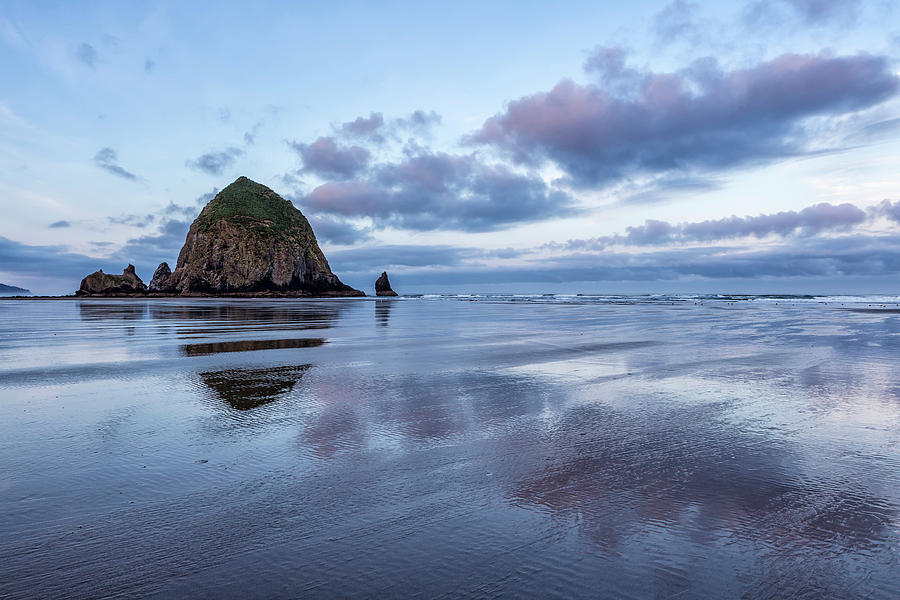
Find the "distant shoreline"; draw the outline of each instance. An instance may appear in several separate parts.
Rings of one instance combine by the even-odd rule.
[[[279,299],[302,300],[343,299],[385,299],[385,297],[362,295],[342,296],[334,295],[312,296],[266,295],[150,295],[140,296],[134,295],[86,296],[66,295],[64,296],[0,296],[0,300],[42,300],[46,301],[53,300],[85,300],[89,301],[98,300],[150,300],[185,299],[192,300],[197,299],[201,300],[242,299]]]

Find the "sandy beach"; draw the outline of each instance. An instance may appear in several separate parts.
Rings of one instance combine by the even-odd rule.
[[[0,598],[170,597],[388,597],[847,598],[897,598],[900,591],[900,378],[896,366],[900,337],[897,298],[774,298],[475,296],[330,300],[172,300],[4,301],[0,313]]]

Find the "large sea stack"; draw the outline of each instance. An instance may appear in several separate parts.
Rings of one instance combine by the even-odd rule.
[[[204,208],[191,226],[173,273],[166,278],[166,268],[158,269],[154,279],[157,292],[179,294],[321,296],[363,296],[364,293],[345,285],[332,272],[306,217],[289,202],[270,189],[245,177],[241,177],[217,194]]]

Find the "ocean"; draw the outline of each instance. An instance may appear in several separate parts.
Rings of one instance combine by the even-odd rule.
[[[900,598],[900,296],[551,295],[430,295],[389,299],[280,300],[168,299],[0,300],[0,598],[730,598]]]

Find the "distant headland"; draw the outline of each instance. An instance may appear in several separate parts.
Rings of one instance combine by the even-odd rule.
[[[174,270],[165,261],[158,266],[148,286],[137,275],[133,266],[129,264],[121,275],[112,275],[98,271],[85,277],[76,295],[80,297],[164,297],[181,296],[272,297],[358,297],[366,294],[343,283],[332,271],[317,241],[311,225],[301,211],[268,187],[242,176],[220,191],[204,208],[191,225]]]
[[[31,291],[27,289],[10,285],[0,284],[0,296],[26,296],[31,295]]]

